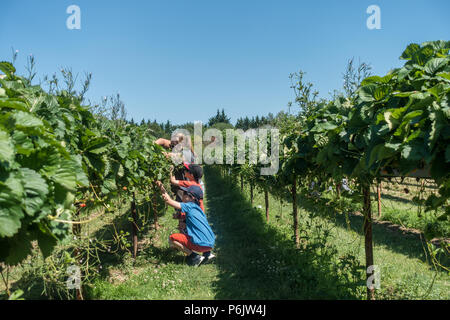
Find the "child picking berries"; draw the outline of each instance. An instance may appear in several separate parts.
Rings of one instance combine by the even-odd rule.
[[[172,199],[162,186],[161,182],[158,181],[157,183],[161,190],[164,201],[175,209],[180,210],[186,214],[186,233],[177,233],[170,235],[169,240],[170,246],[184,252],[188,257],[188,264],[194,266],[200,265],[205,259],[208,260],[214,256],[211,251],[215,243],[215,236],[207,220],[206,216],[200,207],[200,199],[204,197],[202,190],[199,186],[181,187],[183,191],[182,202],[178,202]],[[202,256],[197,253],[207,253]]]

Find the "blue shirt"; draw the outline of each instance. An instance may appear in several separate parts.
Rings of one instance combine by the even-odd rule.
[[[186,213],[186,225],[187,233],[191,238],[191,242],[199,246],[213,247],[215,242],[215,236],[207,220],[206,216],[198,205],[192,202],[186,203],[181,203],[181,211]]]

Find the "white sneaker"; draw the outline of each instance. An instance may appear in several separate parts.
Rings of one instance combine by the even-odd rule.
[[[209,262],[213,260],[216,256],[210,251],[208,252],[206,252],[203,254],[204,260],[203,262],[204,264]]]

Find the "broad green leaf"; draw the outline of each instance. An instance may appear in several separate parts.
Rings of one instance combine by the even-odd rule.
[[[28,110],[28,108],[26,104],[20,101],[13,100],[9,99],[6,100],[0,99],[0,108],[6,109],[8,109],[6,108],[19,110],[27,112]],[[1,89],[0,87],[0,90],[4,90],[5,89]],[[1,97],[1,93],[0,95]]]
[[[43,123],[42,120],[29,113],[21,111],[16,112],[18,113],[14,113],[12,117],[15,121],[15,125],[18,127],[22,127],[26,128],[33,127],[43,127]]]
[[[373,83],[370,83],[370,84],[360,87],[357,92],[359,97],[362,101],[370,102],[375,101],[374,95],[378,85]]]
[[[26,196],[24,200],[24,210],[29,216],[33,216],[37,212],[38,212],[43,205],[49,192],[47,183],[41,176],[41,175],[33,170],[26,168],[21,168],[20,172],[22,176],[22,179]]]
[[[383,77],[377,76],[371,76],[367,78],[366,78],[361,82],[361,86],[364,86],[371,83],[380,84],[387,84],[393,78],[394,74],[390,74]]]
[[[448,72],[444,72],[446,73],[440,73],[436,75],[443,78],[444,78],[448,80],[450,80],[450,73]]]
[[[407,46],[407,47],[400,57],[400,59],[408,60],[412,60],[411,59],[414,53],[418,51],[420,48],[419,44],[413,43]]]
[[[445,156],[446,162],[450,162],[450,144],[448,145],[447,145],[445,153]]]
[[[381,144],[377,145],[371,150],[370,155],[369,162],[368,160],[367,166],[370,167],[376,161],[381,161],[394,155],[397,150],[399,149],[400,145],[401,144],[392,144],[386,143],[388,144]]]
[[[408,113],[403,117],[402,122],[409,122],[413,119],[422,115],[423,114],[423,110],[416,110]]]
[[[53,235],[48,227],[48,226],[43,223],[39,223],[37,227],[35,232],[37,240],[38,240],[38,244],[45,259],[48,256],[52,253],[53,249],[57,243],[57,238]]]
[[[329,122],[322,122],[324,123],[320,123],[316,125],[315,125],[311,131],[312,132],[321,132],[326,131],[333,130],[337,128],[337,125],[333,124]]]
[[[424,69],[425,72],[431,75],[433,75],[442,68],[449,63],[450,60],[446,58],[433,58],[426,63]]]
[[[90,141],[85,150],[88,152],[95,154],[99,154],[104,152],[107,150],[110,143],[108,139],[106,138],[101,137],[101,138],[94,139]]]
[[[440,99],[440,96],[449,91],[450,85],[444,83],[440,83],[427,90],[429,92],[434,95],[437,99]]]
[[[18,199],[17,190],[13,191],[7,185],[3,185],[0,181],[0,239],[3,237],[10,237],[17,233],[21,225],[21,220],[24,215],[21,208],[21,198]],[[8,184],[14,184],[12,180]]]
[[[0,208],[0,237],[10,237],[17,233],[21,225],[21,214],[20,216],[21,211],[20,206],[16,206],[12,208]]]
[[[70,191],[75,191],[77,186],[77,177],[76,166],[73,161],[64,160],[66,161],[62,161],[61,165],[56,171],[54,175],[52,175],[51,179],[66,189]]]
[[[15,155],[14,148],[11,138],[8,133],[0,129],[0,165],[2,161],[10,162],[14,160],[14,153]]]
[[[8,256],[6,260],[7,264],[12,265],[16,265],[22,261],[27,258],[28,255],[31,254],[32,247],[31,245],[31,241],[34,240],[30,233],[22,228],[20,232],[7,240],[9,247],[9,252]]]
[[[14,141],[16,153],[21,154],[28,156],[34,151],[35,151],[34,145],[32,141],[28,136],[28,135],[21,131],[15,131],[12,137],[13,141]]]
[[[417,144],[413,145],[407,144],[402,147],[401,156],[405,159],[411,161],[416,161],[421,160],[423,156],[423,152],[420,149],[420,145]]]

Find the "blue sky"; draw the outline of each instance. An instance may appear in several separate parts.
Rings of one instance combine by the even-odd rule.
[[[442,39],[450,41],[450,1],[362,0],[323,1],[203,0],[120,1],[86,0],[47,0],[43,1],[3,0],[1,4],[2,14],[0,21],[0,60],[11,60],[11,46],[20,51],[16,66],[20,73],[25,72],[26,56],[32,54],[36,57],[38,78],[55,73],[62,67],[70,67],[81,75],[86,71],[93,73],[93,81],[87,97],[97,102],[103,97],[119,92],[126,105],[129,118],[139,121],[143,118],[176,123],[199,120],[205,122],[220,108],[224,108],[234,123],[239,116],[265,115],[287,109],[287,103],[294,98],[288,75],[301,69],[306,72],[306,80],[312,82],[322,97],[329,97],[329,93],[342,87],[342,76],[348,59],[355,57],[372,65],[374,74],[384,75],[389,69],[403,64],[398,58],[408,43]],[[81,30],[69,30],[66,26],[66,8],[73,3],[81,8]],[[377,4],[381,10],[381,30],[369,30],[366,25],[368,5]]]

